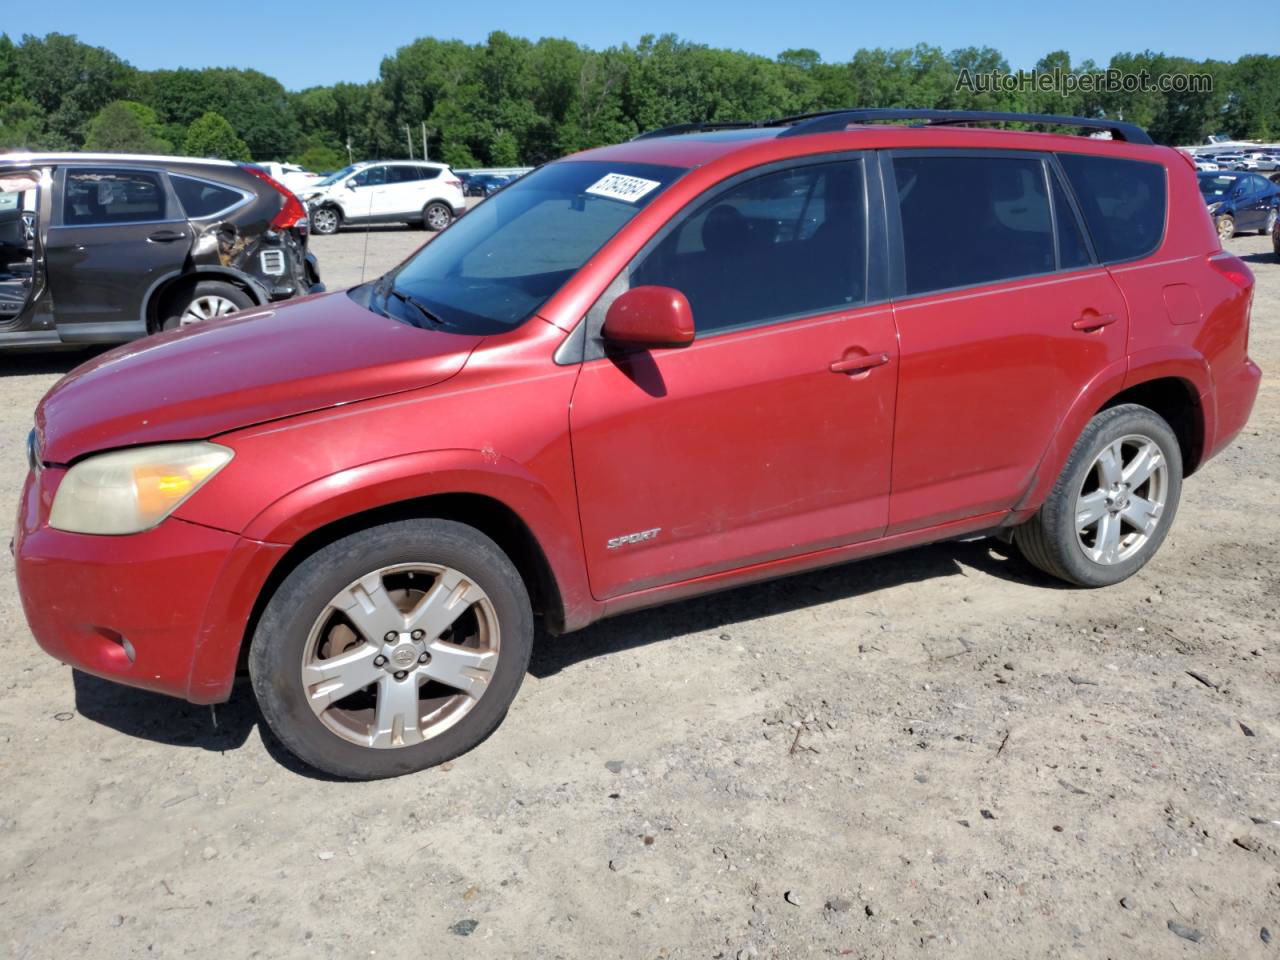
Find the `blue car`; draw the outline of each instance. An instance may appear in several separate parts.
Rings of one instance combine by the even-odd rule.
[[[1280,187],[1262,175],[1238,171],[1220,171],[1198,173],[1200,190],[1205,199],[1221,239],[1225,241],[1237,233],[1255,229],[1262,235],[1270,234],[1275,226],[1280,208]]]

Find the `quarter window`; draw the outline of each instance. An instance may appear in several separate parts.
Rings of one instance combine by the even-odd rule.
[[[1133,260],[1149,255],[1158,247],[1164,232],[1166,208],[1165,171],[1161,165],[1119,158],[1061,154],[1059,159],[1080,204],[1085,221],[1100,259],[1105,262]]]
[[[761,324],[768,321],[844,308],[865,301],[866,219],[861,160],[802,166],[758,177],[723,192],[694,211],[642,258],[630,273],[629,286],[658,285],[679,289],[689,299],[698,335]]]
[[[76,169],[66,173],[63,206],[63,223],[69,225],[119,224],[165,220],[166,215],[166,195],[159,176],[151,172]]]
[[[1083,230],[1075,213],[1068,200],[1059,178],[1055,175],[1052,179],[1053,202],[1058,235],[1059,269],[1068,270],[1089,266],[1091,261]]]
[[[905,294],[911,295],[1052,272],[1056,267],[1055,247],[1043,163],[1038,157],[1000,156],[931,155],[900,155],[892,159],[899,202],[903,250]]]
[[[244,199],[244,195],[235,190],[209,182],[179,175],[170,174],[170,181],[189,219],[200,219],[214,216],[235,206]]]

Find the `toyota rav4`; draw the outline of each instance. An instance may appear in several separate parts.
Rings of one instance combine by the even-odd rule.
[[[491,198],[378,281],[113,350],[70,374],[39,404],[15,543],[20,594],[35,638],[53,656],[100,676],[205,703],[226,699],[243,664],[266,721],[295,754],[330,774],[373,779],[421,769],[469,750],[498,727],[522,683],[537,625],[560,634],[623,611],[944,539],[990,535],[1011,540],[1034,566],[1079,587],[1102,587],[1130,577],[1151,560],[1173,525],[1183,481],[1232,440],[1250,415],[1261,373],[1247,354],[1253,275],[1221,247],[1188,158],[1125,123],[1027,115],[861,109],[714,130],[683,126],[547,164]],[[1111,139],[978,128],[1005,120],[1110,131]]]

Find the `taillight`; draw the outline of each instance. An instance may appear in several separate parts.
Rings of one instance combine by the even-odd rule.
[[[454,180],[447,180],[446,183],[450,186],[461,189],[463,185],[460,180],[452,179]]]
[[[1209,256],[1209,265],[1241,289],[1249,289],[1254,285],[1255,279],[1247,264],[1235,256],[1224,252]]]
[[[271,227],[278,231],[298,226],[307,222],[307,211],[293,192],[264,172],[253,167],[242,165],[242,169],[263,181],[273,189],[284,197],[284,202],[282,207],[271,222]]]

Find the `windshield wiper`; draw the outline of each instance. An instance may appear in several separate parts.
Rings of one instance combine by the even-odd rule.
[[[445,321],[433,312],[426,305],[416,298],[399,290],[392,286],[387,292],[387,294],[414,308],[430,327],[439,328],[446,325]]]

